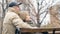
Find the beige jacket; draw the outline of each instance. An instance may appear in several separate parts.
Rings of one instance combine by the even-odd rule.
[[[34,28],[32,27],[28,24],[23,22],[21,18],[19,17],[17,13],[15,13],[13,8],[9,8],[9,10],[6,14],[3,22],[3,29],[2,34],[15,34],[15,31],[16,27],[19,28]]]

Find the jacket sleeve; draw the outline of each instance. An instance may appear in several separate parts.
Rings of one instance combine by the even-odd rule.
[[[17,15],[14,15],[12,21],[12,22],[14,25],[15,26],[18,28],[31,28],[33,27],[28,24],[23,22],[21,18]]]

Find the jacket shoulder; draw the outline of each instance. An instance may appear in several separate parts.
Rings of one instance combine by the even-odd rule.
[[[10,19],[14,18],[19,17],[16,13],[12,12],[7,12],[5,16],[5,18]]]
[[[17,14],[13,12],[7,12],[6,15],[11,16],[16,16]]]

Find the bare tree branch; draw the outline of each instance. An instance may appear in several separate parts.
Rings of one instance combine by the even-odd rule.
[[[2,19],[1,28],[1,34],[2,34],[3,26],[3,20],[5,12],[4,7],[4,0],[2,0],[2,12],[3,10],[2,17],[3,15]]]
[[[40,23],[42,23],[47,15],[48,14],[48,10],[45,15]]]

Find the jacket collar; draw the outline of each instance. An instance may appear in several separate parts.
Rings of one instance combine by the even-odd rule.
[[[14,12],[18,14],[21,12],[16,10],[12,7],[9,7],[8,10],[8,12]]]

